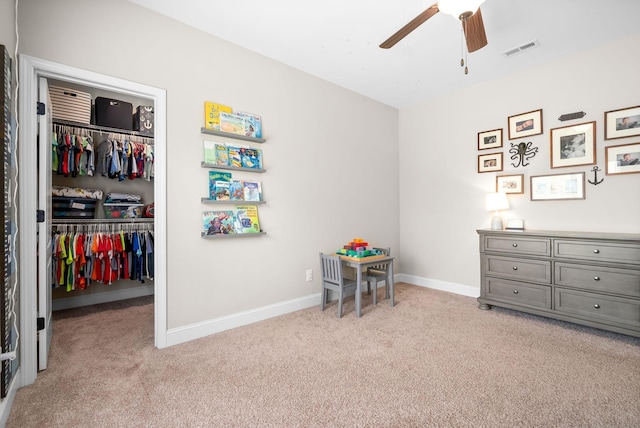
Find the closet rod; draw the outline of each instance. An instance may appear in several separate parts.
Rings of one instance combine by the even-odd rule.
[[[129,131],[117,128],[113,128],[88,124],[58,119],[56,119],[51,122],[55,125],[65,126],[87,130],[97,132],[111,134],[117,134],[123,136],[129,137],[134,136],[139,138],[146,139],[153,141],[154,137],[148,135],[144,135],[139,132],[135,131]]]
[[[52,219],[50,223],[54,225],[59,224],[112,224],[116,223],[123,224],[150,224],[154,222],[154,218],[119,218],[117,219]]]

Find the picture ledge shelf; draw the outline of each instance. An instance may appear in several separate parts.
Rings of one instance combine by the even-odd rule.
[[[243,135],[230,133],[216,130],[209,129],[202,127],[201,129],[201,133],[206,134],[242,140],[258,143],[265,143],[267,139],[251,137]]]
[[[239,238],[257,236],[264,235],[267,233],[262,231],[258,233],[253,233],[231,234],[222,234],[210,235],[206,235],[205,232],[201,232],[201,237],[205,239],[214,239],[235,238]]]
[[[257,201],[235,200],[218,200],[212,199],[205,197],[201,197],[201,203],[206,204],[218,204],[249,205],[255,205],[264,204],[267,202],[260,200],[262,201]]]
[[[222,165],[205,163],[204,161],[200,163],[203,168],[211,168],[228,170],[245,171],[249,172],[262,173],[266,172],[266,170],[264,169],[250,168],[239,167],[228,165]]]

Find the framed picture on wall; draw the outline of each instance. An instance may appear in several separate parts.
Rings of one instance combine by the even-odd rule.
[[[532,111],[508,117],[508,128],[509,140],[526,137],[543,133],[542,113],[542,109]]]
[[[493,130],[481,132],[478,133],[478,150],[483,150],[495,148],[499,148],[503,146],[503,132],[502,128]]]
[[[535,176],[530,177],[530,201],[560,200],[564,200],[585,199],[585,172],[579,173],[559,174]]]
[[[517,174],[513,175],[504,175],[496,176],[496,192],[501,192],[509,194],[520,194],[524,193],[524,189],[523,185],[524,179],[524,174]]]
[[[478,173],[501,171],[503,170],[503,153],[494,153],[482,155],[478,155]]]
[[[606,173],[608,175],[619,174],[640,173],[640,142],[638,143],[626,144],[606,147],[605,151]]]
[[[570,167],[581,165],[591,165],[596,163],[595,138],[595,133],[596,121],[551,129],[550,145],[551,161],[551,168]]]
[[[605,140],[636,136],[640,135],[640,106],[631,107],[609,111],[604,113],[605,125]]]

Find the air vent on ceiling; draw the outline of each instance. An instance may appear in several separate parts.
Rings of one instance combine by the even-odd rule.
[[[524,44],[507,50],[507,51],[503,52],[503,55],[508,58],[514,55],[534,48],[540,46],[540,44],[538,40],[534,40],[532,41]]]

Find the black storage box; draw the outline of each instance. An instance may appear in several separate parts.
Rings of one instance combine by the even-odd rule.
[[[133,125],[135,130],[144,135],[154,136],[154,112],[152,106],[138,106],[135,113]]]
[[[95,213],[97,201],[96,199],[81,198],[59,197],[54,196],[52,199],[52,219],[92,219],[95,217]]]
[[[133,131],[133,122],[132,120],[133,108],[132,104],[122,101],[114,99],[100,97],[96,97],[95,102],[95,123],[97,126],[101,126],[126,130]]]

